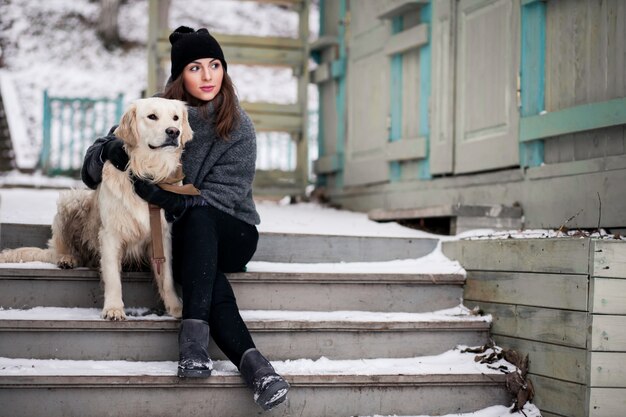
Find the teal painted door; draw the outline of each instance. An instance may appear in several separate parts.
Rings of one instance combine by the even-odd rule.
[[[520,49],[519,34],[520,6],[519,0],[463,0],[456,3],[456,83],[454,150],[454,173],[467,173],[491,170],[515,166],[519,164],[518,127],[519,123],[518,98],[517,93]]]

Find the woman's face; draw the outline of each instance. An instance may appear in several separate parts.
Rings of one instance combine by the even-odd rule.
[[[220,59],[210,58],[201,58],[187,64],[183,71],[183,81],[185,90],[191,95],[196,98],[203,101],[210,101],[214,99],[220,91],[224,74],[222,65]]]

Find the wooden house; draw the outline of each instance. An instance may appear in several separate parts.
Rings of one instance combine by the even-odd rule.
[[[320,0],[320,37],[310,48],[319,65],[310,76],[320,91],[320,158],[314,163],[319,183],[330,200],[344,207],[369,212],[373,219],[420,221],[424,226],[444,224],[451,233],[472,227],[537,228],[593,228],[624,229],[626,225],[626,23],[626,3],[620,0]]]

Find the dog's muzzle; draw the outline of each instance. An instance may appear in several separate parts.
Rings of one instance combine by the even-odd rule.
[[[179,129],[175,128],[166,128],[165,132],[167,136],[166,140],[160,145],[156,146],[149,144],[148,146],[152,149],[157,149],[167,147],[177,147],[179,143],[178,142],[178,138],[180,134]]]

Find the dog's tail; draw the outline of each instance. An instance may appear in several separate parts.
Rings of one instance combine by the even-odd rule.
[[[46,249],[34,247],[22,247],[24,248],[10,249],[6,249],[0,252],[0,263],[18,263],[38,261],[50,263],[56,263],[56,253],[51,249]]]

